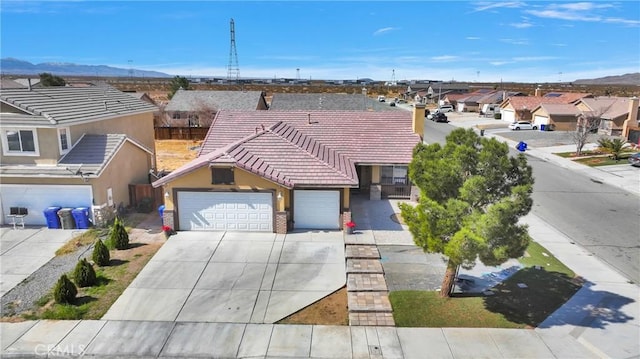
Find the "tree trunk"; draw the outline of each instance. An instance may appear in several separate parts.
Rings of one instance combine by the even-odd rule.
[[[449,259],[447,263],[447,268],[445,274],[441,287],[440,294],[441,297],[449,297],[452,292],[456,275],[457,269],[458,266]]]

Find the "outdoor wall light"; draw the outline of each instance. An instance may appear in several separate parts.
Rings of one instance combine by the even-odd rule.
[[[166,198],[168,198],[170,196],[168,191],[165,191],[164,196]]]
[[[283,197],[282,192],[278,192],[277,197],[277,198],[279,201],[283,199]]]

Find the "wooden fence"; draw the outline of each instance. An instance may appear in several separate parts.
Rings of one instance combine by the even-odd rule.
[[[176,139],[177,140],[204,140],[205,137],[209,129],[208,127],[154,127],[155,139],[158,140]]]
[[[153,188],[151,184],[129,184],[129,194],[130,206],[137,208],[143,199],[147,197],[153,199],[153,203],[152,208],[154,210],[158,208],[164,202],[162,188]]]

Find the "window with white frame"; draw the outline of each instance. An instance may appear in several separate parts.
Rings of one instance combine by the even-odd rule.
[[[67,153],[70,149],[71,145],[69,129],[67,128],[60,128],[59,130],[58,128],[58,133],[59,145],[60,153],[63,154]]]
[[[3,150],[5,155],[28,156],[35,156],[39,155],[37,140],[37,135],[35,130],[27,129],[4,129],[2,132],[2,136]]]

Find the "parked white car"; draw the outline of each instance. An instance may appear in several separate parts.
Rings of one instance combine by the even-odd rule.
[[[508,127],[512,130],[537,130],[537,126],[527,121],[519,121],[511,123]]]
[[[439,110],[437,111],[444,113],[449,112],[453,112],[454,110],[453,106],[451,105],[443,105],[437,109]]]

